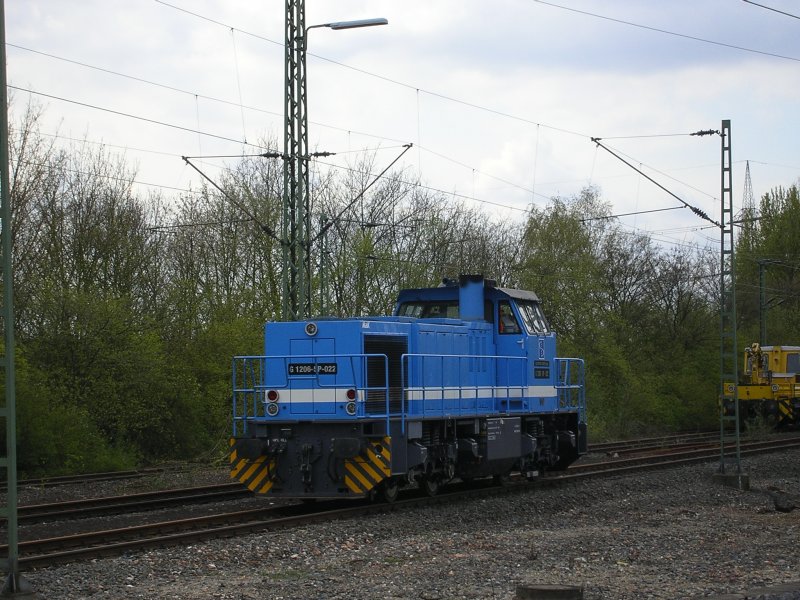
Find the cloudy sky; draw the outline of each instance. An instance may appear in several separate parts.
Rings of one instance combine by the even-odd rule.
[[[800,166],[800,2],[792,0],[720,0],[358,0],[306,0],[307,24],[376,17],[387,17],[390,26],[346,31],[316,29],[309,32],[308,83],[311,146],[338,154],[319,165],[321,169],[353,167],[364,153],[373,155],[376,172],[396,158],[405,142],[415,144],[396,166],[453,199],[479,203],[492,218],[521,219],[530,203],[543,208],[552,196],[568,197],[588,185],[597,185],[616,214],[676,207],[680,203],[591,142],[596,136],[685,201],[719,218],[720,138],[689,136],[689,132],[720,128],[721,119],[731,119],[735,205],[742,205],[745,161],[749,161],[755,196],[799,181]],[[199,177],[179,157],[252,153],[264,139],[282,140],[284,2],[269,0],[5,0],[8,80],[13,89],[12,121],[31,100],[44,108],[43,132],[65,145],[75,138],[104,144],[136,167],[139,187],[172,193],[199,186]],[[624,226],[648,232],[664,245],[718,244],[718,233],[686,209],[620,217]],[[227,165],[221,158],[201,161],[212,177]]]

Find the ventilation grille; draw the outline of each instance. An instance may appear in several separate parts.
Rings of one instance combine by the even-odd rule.
[[[408,351],[407,336],[375,335],[364,335],[364,353],[386,355],[388,362],[388,384],[386,379],[385,360],[381,357],[368,357],[367,362],[367,387],[368,385],[366,408],[367,414],[386,414],[386,394],[385,390],[388,385],[389,395],[389,413],[400,413],[402,409],[403,383],[401,357]]]

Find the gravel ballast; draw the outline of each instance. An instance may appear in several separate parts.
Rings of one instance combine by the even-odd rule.
[[[712,482],[716,462],[594,480],[521,493],[394,512],[276,532],[225,539],[31,571],[24,575],[42,598],[143,598],[232,600],[306,598],[359,600],[386,599],[513,598],[519,584],[583,585],[585,599],[701,598],[765,587],[757,598],[791,600],[800,599],[800,585],[800,506],[790,512],[776,511],[774,497],[779,489],[800,502],[800,450],[746,458],[752,490],[744,492]]]

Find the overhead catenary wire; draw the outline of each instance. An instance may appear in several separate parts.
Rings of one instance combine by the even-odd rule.
[[[315,242],[324,235],[329,228],[336,222],[336,219],[344,215],[359,199],[363,198],[363,195],[414,145],[409,143],[399,155],[385,168],[358,194],[331,220],[323,226],[315,237],[309,241],[309,245]]]
[[[176,223],[161,225],[150,226],[145,228],[148,231],[167,231],[177,229],[185,229],[197,227],[235,225],[242,223],[250,223],[254,221],[250,218],[238,219],[224,220],[186,223]]]
[[[408,181],[402,181],[408,185],[414,185],[419,188],[438,193],[448,197],[453,197],[465,200],[472,200],[479,203],[521,212],[528,213],[529,209],[505,204],[454,192],[449,192],[435,187],[412,183]],[[588,217],[580,220],[584,223],[590,221],[610,219],[638,214],[643,214],[675,210],[685,208],[682,206],[675,206],[641,211],[596,217]],[[106,178],[157,188],[197,194],[203,193],[199,191],[140,181],[135,179],[129,180],[125,178],[106,176]],[[227,158],[252,157],[257,158],[261,157],[278,158],[283,156],[279,153],[265,153],[261,154],[205,156],[201,157],[194,156],[180,157],[186,159],[209,158]],[[336,169],[362,173],[356,169],[318,161],[321,164]],[[220,189],[204,172],[200,174],[218,190],[227,197],[227,193]],[[660,239],[666,243],[686,245],[674,240]],[[256,219],[250,218],[241,220],[241,222],[252,222]],[[88,173],[70,170],[78,174],[89,175]],[[701,228],[689,228],[693,232]],[[169,228],[174,226],[167,225],[162,228]],[[168,153],[159,153],[163,154],[174,156]],[[658,234],[658,231],[648,233]],[[102,142],[88,142],[102,144]],[[78,142],[87,140],[74,140]],[[635,228],[638,231],[646,231]],[[184,226],[193,226],[189,224]],[[687,228],[678,228],[682,230]]]
[[[240,111],[242,123],[243,139],[246,143],[247,138],[245,118],[243,106],[241,83],[239,70],[238,55],[236,46],[235,33],[232,27],[230,31],[232,44],[237,86],[239,98]]]
[[[262,231],[270,237],[282,244],[285,243],[275,232],[273,229],[261,221],[244,205],[229,194],[211,178],[195,165],[191,161],[188,157],[182,157],[186,164],[193,168],[197,172],[216,189],[230,202],[257,224]]]
[[[641,166],[645,166],[649,169],[673,181],[689,188],[714,200],[718,200],[717,197],[702,190],[670,175],[667,173],[640,161],[636,158],[616,148],[615,147],[615,152],[622,156],[624,156],[630,160],[635,161]],[[613,139],[611,138],[597,138],[602,140]],[[703,165],[703,167],[713,166],[717,165]]]
[[[77,169],[56,165],[27,160],[18,160],[19,163],[35,167],[45,168],[90,177],[98,177],[98,178],[116,182],[155,188],[186,193],[201,194],[201,191],[153,183],[139,180],[134,178],[122,177],[102,173],[82,171]]]
[[[598,146],[602,148],[614,156],[619,160],[653,183],[655,185],[679,201],[687,208],[701,218],[715,225],[720,228],[722,227],[720,223],[712,219],[702,210],[688,203],[639,169],[611,150],[600,142],[600,138],[592,138],[592,141]]]
[[[156,86],[172,90],[176,92],[193,95],[197,98],[198,94],[172,86],[162,84],[138,77],[128,75],[115,71],[98,67],[81,62],[68,59],[51,54],[42,52],[21,46],[13,45],[14,47],[46,56],[52,58],[76,64],[80,66],[101,71]],[[545,200],[549,200],[552,198],[542,194],[538,194],[533,190],[505,179],[477,169],[466,164],[456,159],[451,158],[443,154],[430,149],[418,146],[419,150],[424,150],[438,157],[463,167],[470,169],[473,173],[477,173],[496,180],[536,196],[537,195]],[[203,98],[224,103],[242,108],[247,108],[251,110],[258,110],[268,114],[277,115],[279,114],[274,112],[247,106],[241,103],[241,96],[239,103],[224,100],[208,96],[202,96]],[[602,138],[605,139],[621,139],[637,137],[662,137],[686,135],[696,135],[696,133],[675,133],[673,134],[654,134],[642,136],[618,136],[611,138]],[[177,9],[197,17],[209,20],[214,23],[219,25],[223,25],[219,22],[205,17],[178,7],[175,7],[159,0],[157,2]],[[399,141],[361,132],[354,132],[360,135],[382,139],[390,141]],[[316,125],[344,131],[344,128],[340,128],[321,123],[314,123]],[[255,34],[248,34],[279,45],[283,45],[282,44]],[[675,178],[665,174],[651,167],[648,167],[684,185],[688,185]],[[198,127],[198,135],[215,135],[200,132]],[[236,28],[226,25],[231,31],[236,30]],[[536,123],[538,132],[539,126],[550,127]],[[714,197],[699,190],[695,190],[709,196]],[[67,99],[62,99],[68,102],[75,102]],[[37,93],[30,90],[26,90],[32,93]],[[111,110],[101,108],[99,110]],[[132,115],[135,118],[141,118]],[[502,206],[500,203],[494,203]]]
[[[127,79],[179,93],[191,96],[196,100],[201,99],[264,114],[270,115],[282,119],[284,115],[278,112],[212,96],[207,95],[136,76],[105,68],[53,54],[14,44],[8,43],[8,46],[57,60]],[[337,131],[356,134],[361,136],[402,144],[408,141],[373,134],[366,132],[315,121],[308,121],[313,125]]]
[[[797,19],[800,19],[800,16],[789,13],[778,9],[761,4],[754,2],[751,0],[742,0],[749,4],[787,16]]]
[[[414,185],[419,188],[449,196],[466,200],[472,200],[479,203],[520,212],[525,213],[529,213],[529,208],[522,208],[489,200],[478,198],[473,195],[470,196],[452,191],[447,191],[431,186],[415,183]],[[155,187],[191,193],[201,193],[196,191],[188,189],[171,187],[171,186],[134,181],[134,183]],[[355,172],[362,172],[355,169],[321,161],[316,161],[322,164],[337,169]],[[203,176],[202,177],[208,181],[223,194],[227,196],[225,192],[204,173],[200,172],[198,168],[194,165],[190,165]],[[53,137],[60,137],[74,141],[113,146],[102,142],[97,142],[53,135]],[[151,152],[171,156],[179,156],[174,154],[144,149],[135,149],[144,152]],[[662,242],[671,244],[682,245],[687,245],[677,241],[661,239]],[[219,157],[229,157],[234,158],[242,155],[219,155]],[[258,157],[264,156],[264,154],[255,154],[253,155],[244,155]],[[212,158],[215,156],[208,156],[202,158]],[[274,153],[278,156],[283,156],[279,153]],[[506,182],[513,186],[514,184],[510,182]],[[658,211],[665,209],[654,209]],[[198,158],[196,157],[185,157],[188,158]],[[412,184],[406,181],[403,183]],[[128,149],[126,146],[121,148]],[[458,161],[452,161],[458,163]]]
[[[520,207],[466,195],[419,183],[414,183],[401,179],[400,182],[430,191],[467,200],[473,200],[477,202],[502,208],[526,213],[529,209]],[[180,154],[140,148],[110,144],[106,142],[75,138],[54,134],[43,133],[42,135],[75,142],[92,144],[127,150],[150,153],[178,158],[183,158]],[[257,153],[259,154],[215,155],[199,157],[195,156],[186,156],[191,159],[207,158],[263,157],[266,153]],[[364,172],[354,168],[321,161],[314,161],[320,164],[335,169],[365,174]],[[171,190],[184,191],[192,193],[201,193],[193,190],[182,188],[177,188],[159,184],[144,184]],[[384,150],[403,148],[404,145],[375,148],[367,148],[363,151]],[[282,153],[275,153],[276,157],[283,157]],[[358,152],[357,149],[350,152]]]
[[[49,94],[42,92],[10,85],[7,88],[27,93],[73,104],[108,113],[161,126],[183,131],[225,141],[268,150],[268,148],[259,144],[255,144],[217,134],[202,131],[192,128],[174,124],[113,109]]]
[[[533,2],[571,12],[622,24],[655,32],[727,48],[776,58],[800,62],[800,58],[768,52],[712,40],[655,27],[641,24],[579,9],[562,5],[545,0],[530,0]]]
[[[69,99],[55,96],[29,89],[17,88],[10,86],[9,87],[32,94],[38,95],[84,106],[89,108],[120,115],[186,131],[192,132],[197,134],[258,147],[265,147],[260,145],[251,144],[245,141],[241,143],[237,140],[202,131],[198,129],[192,129],[143,117],[106,108],[92,105]],[[464,163],[428,148],[421,148],[425,151],[444,159],[479,173],[483,175],[527,192],[533,192],[528,188],[469,166]],[[273,157],[273,156],[257,155],[213,155],[203,156],[203,158],[231,158],[251,156]],[[350,150],[342,152],[326,153],[318,153],[319,157],[334,154],[360,152],[357,150]],[[371,148],[366,151],[375,151],[379,149],[389,149],[403,147],[403,146],[392,146],[385,148]],[[540,197],[550,199],[546,196],[539,194]],[[201,158],[195,156],[190,158]],[[177,153],[172,156],[179,156]]]
[[[518,188],[523,190],[528,189],[523,186],[521,186],[500,178],[494,177],[488,174],[482,173],[488,176]],[[485,202],[490,204],[494,204],[517,210],[521,210],[516,207],[506,206],[508,205],[503,205],[499,203],[494,203],[487,201],[482,201],[480,202]],[[538,128],[538,126],[548,127],[547,125],[539,124],[541,123],[536,123]],[[438,153],[434,153],[442,157],[443,157],[447,158],[442,154]],[[545,195],[539,194],[542,198],[549,198]],[[284,45],[277,42],[273,42],[273,43],[277,43],[278,45],[282,46]],[[513,115],[505,115],[510,117],[514,118]],[[532,121],[528,120],[528,122],[535,123],[535,121]],[[460,161],[453,160],[453,162],[457,163]],[[427,93],[426,90],[422,90],[423,93]],[[242,106],[241,101],[238,105],[238,106]],[[224,24],[217,22],[218,24],[223,25],[225,25]],[[166,3],[162,2],[160,3],[166,5]],[[271,42],[273,41],[271,40],[266,40]],[[557,129],[558,128],[554,128],[550,127],[553,129]],[[188,11],[183,11],[186,12],[190,12]],[[337,62],[335,61],[330,61],[333,62]],[[237,104],[235,103],[230,103],[233,104]],[[480,107],[483,108],[487,108],[485,107]],[[191,14],[195,14],[197,13],[193,13]],[[265,39],[267,38],[263,38],[261,39]],[[580,134],[578,135],[582,135],[584,134]],[[431,189],[435,189],[437,188],[433,188]],[[348,131],[350,131],[349,128]],[[178,7],[173,7],[176,8]],[[195,15],[198,16],[200,15]],[[253,109],[256,110],[258,109]],[[199,126],[198,129],[199,131]],[[450,159],[448,158],[449,161]],[[446,192],[449,193],[451,192]]]
[[[681,209],[685,208],[685,206],[675,206],[673,207],[668,207],[656,209],[653,209],[608,215],[592,217],[588,217],[580,219],[580,222],[585,222],[599,220],[605,220],[614,219],[627,216],[646,214],[669,211]]]
[[[613,140],[636,139],[661,138],[668,137],[677,137],[690,136],[694,133],[686,133],[675,133],[653,134],[625,135],[627,136],[605,136],[601,138],[604,140]]]
[[[407,185],[433,192],[440,193],[445,196],[450,196],[464,200],[471,200],[482,204],[486,204],[510,210],[518,211],[524,213],[528,213],[530,208],[521,208],[517,206],[504,204],[494,201],[478,198],[474,196],[446,190],[400,178],[398,178],[398,181]],[[317,162],[335,169],[339,169],[361,174],[368,174],[352,167],[348,167],[322,161]]]
[[[590,139],[590,135],[561,127],[550,125],[517,115],[437,92],[360,68],[307,51],[307,55],[332,64],[414,91],[489,113],[533,125],[537,125],[555,131]],[[162,0],[155,0],[157,3],[226,28],[232,29],[249,36],[278,46],[285,47],[284,43],[250,32],[171,4]]]
[[[500,182],[511,186],[532,195],[537,195],[548,200],[552,198],[540,194],[536,194],[533,189],[510,181],[506,179],[487,173],[469,165],[428,148],[422,147],[421,149],[431,154],[460,166],[470,170],[474,173],[477,173]]]

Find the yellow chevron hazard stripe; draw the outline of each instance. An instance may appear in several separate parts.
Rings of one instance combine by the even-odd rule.
[[[791,401],[787,399],[782,399],[778,401],[778,408],[781,413],[785,417],[790,420],[792,419],[792,413],[793,413]]]
[[[359,456],[345,460],[344,467],[347,472],[344,478],[345,485],[355,494],[365,494],[391,475],[391,437],[386,436],[380,440],[368,442],[366,447]]]
[[[267,493],[274,486],[275,471],[278,461],[274,458],[267,460],[267,456],[263,455],[254,460],[239,459],[236,451],[233,447],[235,443],[235,439],[231,438],[229,443],[231,447],[231,451],[229,457],[231,468],[230,477],[239,481],[255,493]]]
[[[344,465],[350,474],[352,480],[353,476],[360,484],[361,489],[365,491],[371,489],[375,484],[374,480],[369,479],[359,471],[359,469],[354,466],[355,463],[349,461]]]

